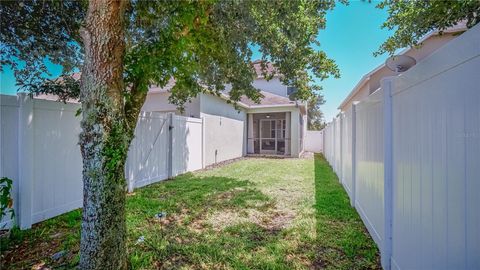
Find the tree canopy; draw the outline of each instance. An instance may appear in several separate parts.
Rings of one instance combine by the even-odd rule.
[[[258,47],[264,60],[273,62],[285,84],[297,87],[296,99],[308,100],[313,94],[313,90],[318,88],[313,81],[313,76],[324,79],[331,75],[338,76],[338,67],[324,52],[313,49],[319,29],[326,28],[325,13],[334,7],[335,1],[276,1],[258,0],[218,1],[214,0],[198,1],[131,1],[125,11],[125,31],[126,52],[124,61],[125,99],[126,103],[145,93],[151,84],[164,86],[171,77],[175,78],[176,84],[172,91],[171,102],[180,106],[201,92],[219,93],[226,84],[232,84],[230,98],[235,102],[244,94],[256,101],[261,95],[250,85],[254,77],[251,61],[253,46]],[[13,69],[18,82],[25,89],[34,92],[60,93],[62,97],[76,97],[79,92],[72,81],[64,80],[60,86],[53,81],[44,79],[49,75],[45,60],[62,66],[64,75],[68,75],[82,67],[84,50],[80,33],[88,4],[83,1],[53,1],[36,0],[17,3],[13,2],[1,2],[0,15],[6,27],[2,27],[1,33],[2,43],[0,60],[2,65],[10,65]]]
[[[17,83],[25,90],[39,91],[38,86],[44,83],[45,79],[51,75],[47,67],[48,62],[62,66],[64,74],[69,74],[80,67],[83,60],[83,54],[79,30],[85,16],[86,3],[79,1],[0,1],[0,72],[2,72],[5,66],[10,66],[14,72]],[[78,96],[78,89],[72,91],[74,96]],[[63,90],[65,94],[69,93],[68,88]]]
[[[477,24],[480,20],[480,1],[476,0],[449,0],[445,1],[427,0],[418,1],[402,0],[385,0],[376,6],[388,9],[388,17],[382,27],[390,30],[394,30],[394,34],[383,43],[375,54],[378,55],[385,53],[394,54],[396,50],[405,47],[418,45],[419,40],[424,36],[431,31],[436,30],[440,32],[461,22],[466,23],[467,27],[471,27]]]
[[[308,126],[307,126],[309,130],[321,130],[325,125],[324,117],[323,113],[320,109],[320,106],[324,104],[325,102],[323,95],[319,94],[316,94],[308,100],[307,107],[307,120]]]

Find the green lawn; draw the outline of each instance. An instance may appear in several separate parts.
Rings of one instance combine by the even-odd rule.
[[[354,269],[380,269],[378,251],[355,210],[351,208],[346,194],[323,156],[318,155],[314,158],[296,159],[245,159],[213,169],[184,175],[137,190],[127,198],[127,215],[130,262],[132,269]],[[78,261],[81,213],[74,211],[39,224],[26,232],[13,231],[10,239],[1,239],[1,269],[30,269],[33,265],[72,269]],[[54,260],[50,256],[60,251],[66,251],[60,259]],[[160,212],[166,212],[166,217],[159,219],[154,216]],[[143,235],[144,241],[137,241]]]

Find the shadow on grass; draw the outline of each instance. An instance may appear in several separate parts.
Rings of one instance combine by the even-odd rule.
[[[249,176],[252,182],[230,177],[252,169],[252,162],[243,162],[234,169],[224,167],[220,173],[228,177],[205,174],[186,174],[139,189],[127,197],[128,252],[131,269],[301,269],[310,268],[355,269],[378,268],[378,252],[354,209],[350,207],[348,198],[328,164],[321,155],[315,155],[315,190],[314,215],[311,208],[312,160],[301,159],[275,163],[259,160],[254,163],[262,172],[275,173],[279,167],[292,166],[296,168],[282,173],[284,183],[277,185],[273,182],[256,182],[255,178],[263,174],[254,174]],[[1,242],[2,260],[2,269],[28,269],[43,261],[47,267],[58,269],[73,268],[78,262],[78,254],[81,216],[80,209],[35,225],[32,230],[16,232],[8,243]],[[282,200],[289,189],[296,190],[297,185],[304,185],[305,189],[297,207],[291,209],[297,209],[290,227],[274,226],[278,220],[278,200]],[[67,254],[59,260],[52,260],[51,255],[63,250]],[[297,177],[306,170],[301,179],[292,183],[291,178]],[[259,183],[263,183],[262,190],[276,199],[271,198],[259,190]],[[167,213],[163,218],[154,217],[159,213]]]
[[[368,233],[355,209],[351,207],[349,199],[332,168],[322,154],[315,154],[315,198],[316,224],[318,247],[317,257],[314,263],[315,268],[356,269],[380,269],[379,253],[375,244]]]
[[[239,261],[232,259],[236,254],[245,254],[269,241],[269,232],[254,223],[235,223],[221,231],[214,230],[204,222],[207,217],[213,215],[218,211],[228,211],[241,213],[246,208],[262,211],[270,207],[272,203],[271,199],[256,189],[251,182],[225,177],[200,177],[190,173],[178,176],[174,179],[160,182],[137,190],[132,194],[127,195],[127,212],[128,246],[130,256],[131,268],[153,269],[151,268],[176,269],[183,266],[190,268],[200,263],[214,267],[221,265],[241,265]],[[15,228],[9,238],[0,239],[1,262],[1,269],[27,269],[44,266],[57,269],[70,269],[76,266],[79,260],[79,252],[81,208],[35,225],[29,230],[21,231]],[[166,217],[156,219],[155,215],[162,212],[166,213]],[[60,260],[51,257],[58,252],[62,253]],[[137,243],[139,236],[144,236],[145,241]]]
[[[70,269],[79,263],[79,247],[81,216],[81,210],[78,209],[34,225],[33,224],[32,229],[22,231],[17,228],[11,229],[9,237],[0,238],[0,269],[43,269],[42,266],[49,265],[54,265],[56,269]],[[56,260],[53,260],[51,256],[57,253],[62,255]]]
[[[186,174],[169,181],[165,181],[136,191],[127,201],[127,226],[129,230],[129,249],[131,268],[136,269],[141,268],[184,269],[207,269],[230,268],[237,269],[268,268],[273,262],[261,260],[256,260],[252,254],[261,249],[266,249],[279,238],[280,231],[266,228],[260,224],[249,219],[248,211],[266,212],[275,204],[270,198],[255,188],[253,182],[226,177],[209,176],[205,177],[199,177],[192,174]],[[223,224],[220,228],[216,228],[212,225],[211,218]],[[153,216],[160,212],[166,213],[166,217],[158,219]]]
[[[150,217],[161,211],[165,211],[169,213],[180,213],[182,210],[190,213],[198,211],[202,209],[206,211],[216,207],[239,207],[246,206],[249,200],[256,200],[265,201],[269,199],[259,191],[253,188],[253,184],[248,181],[242,181],[231,178],[223,177],[198,177],[189,173],[170,180],[163,181],[135,191],[127,200],[127,210],[129,217],[127,218],[129,222],[135,222],[135,219],[130,220],[129,218]]]

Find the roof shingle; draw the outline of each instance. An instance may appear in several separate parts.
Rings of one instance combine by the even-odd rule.
[[[260,103],[256,103],[247,97],[246,96],[242,96],[240,102],[241,102],[249,106],[255,107],[256,106],[280,105],[284,105],[295,104],[295,101],[291,101],[289,98],[281,96],[268,92],[264,91],[260,91],[260,93],[265,97],[261,98]]]

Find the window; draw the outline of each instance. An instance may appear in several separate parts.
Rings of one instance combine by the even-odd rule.
[[[289,96],[294,93],[297,92],[297,88],[296,87],[288,86],[287,87],[287,95]]]

